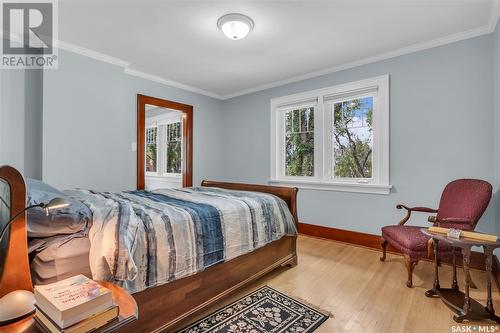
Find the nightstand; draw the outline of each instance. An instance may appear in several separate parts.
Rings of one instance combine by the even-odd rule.
[[[138,319],[138,311],[136,302],[132,296],[125,290],[109,282],[99,281],[101,285],[109,289],[112,293],[113,301],[119,308],[119,317],[106,325],[95,331],[92,333],[104,333],[115,332],[127,324]],[[14,323],[2,326],[0,326],[0,333],[11,333],[15,332],[26,333],[45,333],[45,331],[38,326],[33,318],[33,314]]]

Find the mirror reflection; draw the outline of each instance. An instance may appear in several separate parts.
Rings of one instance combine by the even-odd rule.
[[[0,179],[0,230],[9,222],[10,218],[10,201],[11,203],[10,194],[10,186],[4,180]],[[0,239],[0,276],[2,275],[3,265],[5,259],[5,255],[7,251],[8,240],[9,238],[7,232],[1,241]]]
[[[160,188],[175,188],[182,187],[183,151],[182,112],[175,110],[146,104],[145,111],[146,118],[145,123],[145,186],[146,190],[152,190]]]

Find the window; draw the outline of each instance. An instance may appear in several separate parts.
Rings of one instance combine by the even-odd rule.
[[[272,125],[271,146],[271,182],[294,184],[299,187],[314,189],[348,191],[385,194],[390,193],[389,176],[389,78],[387,75],[374,78],[317,90],[279,98],[271,100],[271,121]]]
[[[342,101],[329,105],[329,112],[333,113],[333,122],[332,126],[333,142],[333,172],[334,178],[359,179],[372,179],[372,159],[373,137],[372,119],[373,109],[373,96]]]
[[[146,130],[146,172],[156,172],[157,170],[157,127],[148,127]]]
[[[182,159],[181,142],[181,122],[169,123],[171,124],[166,125],[167,132],[166,139],[166,152],[165,156],[166,162],[166,173],[173,173],[177,174],[181,173],[181,163]]]
[[[291,110],[285,113],[285,172],[286,176],[313,176],[314,170],[314,107]]]
[[[165,120],[152,121],[146,126],[146,174],[150,176],[171,176],[180,177],[182,170],[182,123],[179,116],[174,119],[170,118]]]

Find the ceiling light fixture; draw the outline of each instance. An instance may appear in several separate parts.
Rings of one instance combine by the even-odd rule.
[[[237,13],[232,13],[223,16],[218,19],[217,24],[218,28],[230,39],[235,40],[242,39],[247,36],[249,32],[253,29],[254,25],[253,20],[249,17],[245,15]]]

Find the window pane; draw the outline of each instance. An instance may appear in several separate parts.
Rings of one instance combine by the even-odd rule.
[[[176,123],[168,124],[167,127],[167,131],[166,140],[167,138],[166,147],[166,161],[165,159],[167,173],[181,173],[182,153],[181,123],[180,121]]]
[[[285,176],[314,176],[314,108],[310,107],[289,111],[285,115]]]
[[[167,159],[166,163],[167,167],[166,173],[181,173],[181,143],[179,142],[171,142],[167,144]]]
[[[292,113],[294,112],[287,112],[285,115],[285,132],[287,132],[287,133],[292,131]]]
[[[146,128],[146,172],[157,172],[157,127]]]
[[[373,135],[372,128],[373,96],[340,102],[334,104],[334,119],[333,134],[334,156],[334,177],[339,178],[372,178],[372,155]]]

